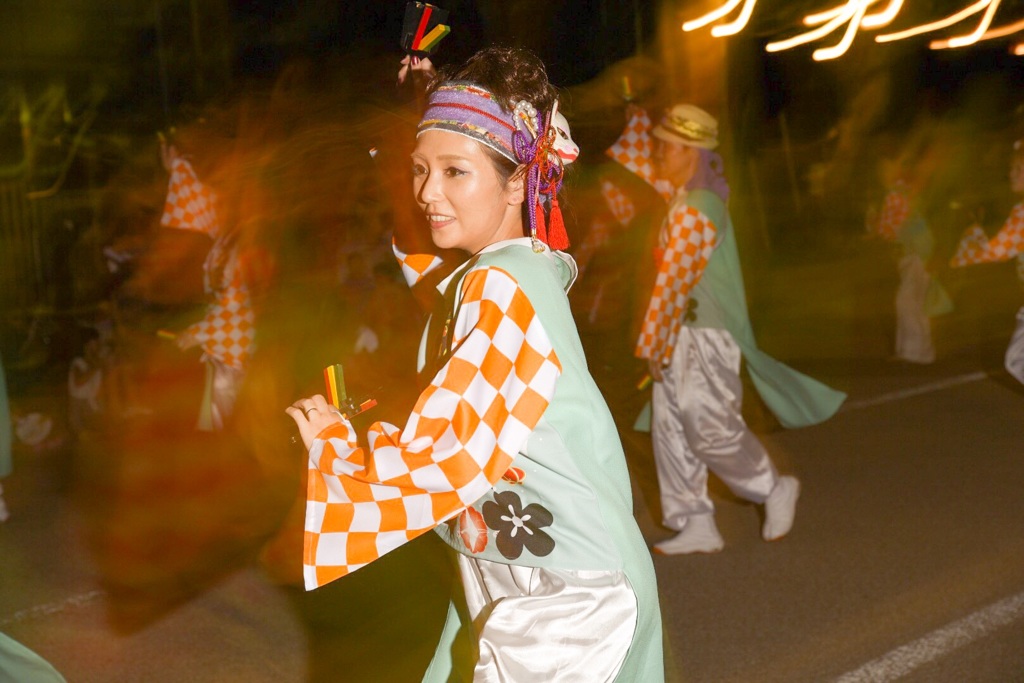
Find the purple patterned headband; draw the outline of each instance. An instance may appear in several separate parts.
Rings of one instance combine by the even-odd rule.
[[[428,130],[443,130],[467,136],[481,143],[515,163],[519,163],[513,144],[513,135],[515,131],[512,114],[504,110],[489,91],[470,82],[462,81],[449,81],[439,86],[430,96],[425,113],[418,127],[417,136]]]

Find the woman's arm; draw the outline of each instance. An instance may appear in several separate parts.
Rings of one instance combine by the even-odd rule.
[[[368,434],[369,450],[360,447],[350,423],[339,419],[316,436],[310,449],[306,523],[305,572],[307,589],[316,587],[357,569],[449,519],[486,494],[506,471],[551,401],[561,367],[550,340],[530,302],[511,275],[495,267],[473,269],[464,279],[457,318],[451,324],[454,341],[452,355],[420,396],[404,430],[385,423],[374,423]],[[301,412],[288,411],[300,426]]]
[[[252,353],[255,340],[255,318],[248,290],[237,276],[231,285],[218,291],[216,301],[208,307],[202,320],[190,326],[177,336],[176,342],[181,349],[186,349],[200,344],[205,353],[232,367],[243,367]]]
[[[605,151],[607,155],[656,189],[666,201],[670,201],[674,193],[674,188],[667,181],[656,178],[653,165],[653,144],[650,133],[652,126],[651,119],[644,109],[631,105],[627,111],[629,119],[623,132],[615,143]]]
[[[161,222],[161,226],[202,232],[214,238],[219,231],[219,225],[215,205],[216,201],[214,193],[199,180],[191,164],[186,159],[175,155],[169,162],[171,172],[166,200]]]
[[[1024,252],[1024,201],[1013,207],[1009,216],[1001,229],[992,239],[988,240],[979,225],[971,226],[962,237],[955,254],[950,263],[951,267],[962,267],[967,265],[1007,261]]]

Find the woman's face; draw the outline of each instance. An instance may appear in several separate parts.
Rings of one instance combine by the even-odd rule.
[[[465,136],[443,130],[428,130],[418,137],[416,148],[411,156],[414,195],[427,219],[434,244],[440,248],[456,248],[474,254],[489,245],[499,241],[523,236],[521,205],[524,199],[523,184],[520,178],[503,183],[492,161],[479,143]]]

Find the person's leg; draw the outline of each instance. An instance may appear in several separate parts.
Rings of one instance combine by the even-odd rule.
[[[661,554],[682,554],[696,552],[717,552],[725,545],[714,523],[714,506],[707,492],[707,467],[695,454],[688,442],[682,407],[685,402],[691,364],[695,353],[689,328],[685,327],[680,330],[671,364],[663,370],[664,380],[654,384],[652,403],[652,438],[659,485],[663,522],[666,526],[679,532],[675,536],[654,545],[655,551]]]
[[[1016,379],[1020,382],[1024,383],[1024,306],[1017,311],[1016,320],[1016,327],[1005,355],[1004,364],[1007,371]]]
[[[692,330],[693,371],[688,373],[684,398],[682,402],[683,427],[695,455],[739,497],[765,506],[765,520],[761,535],[766,540],[774,540],[787,534],[792,526],[800,490],[799,481],[793,477],[780,477],[765,448],[745,423],[741,413],[743,387],[740,377],[741,351],[732,336],[725,330],[699,329]]]
[[[935,352],[931,337],[931,327],[930,320],[925,311],[925,304],[930,277],[920,257],[913,255],[907,255],[901,259],[899,266],[900,281],[895,300],[897,322],[896,339],[896,357],[914,363],[926,364],[931,363],[935,360]]]
[[[227,365],[219,361],[212,360],[213,371],[211,401],[213,427],[215,431],[222,430],[226,422],[232,414],[239,390],[244,377],[244,371]]]
[[[761,504],[766,501],[778,478],[777,472],[766,450],[744,421],[741,411],[743,386],[740,376],[741,351],[731,335],[725,330],[698,328],[691,330],[691,358],[680,402],[684,431],[694,454],[739,497]]]
[[[680,333],[671,364],[663,369],[664,380],[653,384],[651,429],[653,450],[658,478],[664,526],[677,531],[682,530],[688,518],[693,515],[713,514],[714,506],[707,492],[707,468],[694,454],[687,442],[681,405],[684,392],[689,336],[684,328]]]

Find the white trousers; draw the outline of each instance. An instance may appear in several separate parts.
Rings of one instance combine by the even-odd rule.
[[[561,683],[597,683],[614,681],[628,652],[635,631],[638,611],[636,597],[625,575],[619,571],[570,571],[507,565],[469,557],[459,553],[458,562],[480,654],[472,677],[475,683],[530,683],[540,681],[557,681]]]
[[[777,482],[778,474],[764,447],[747,426],[741,414],[742,384],[740,377],[741,351],[732,336],[725,330],[684,326],[680,330],[671,363],[663,370],[664,380],[654,383],[652,405],[652,438],[659,483],[664,524],[671,529],[682,530],[688,516],[713,513],[714,507],[707,491],[708,468],[714,473],[738,496],[756,503],[764,503]]]
[[[1020,382],[1024,383],[1024,307],[1018,310],[1016,316],[1017,324],[1009,345],[1006,352],[1004,363],[1007,370],[1010,374]]]
[[[244,378],[244,371],[227,365],[218,360],[206,357],[206,384],[196,428],[202,431],[223,431],[226,420],[231,416],[238,392]]]
[[[931,277],[920,257],[912,253],[901,258],[899,265],[900,281],[895,298],[896,320],[896,336],[895,353],[896,357],[910,362],[926,364],[935,361],[935,351],[932,341],[930,319],[926,312],[926,299]]]

